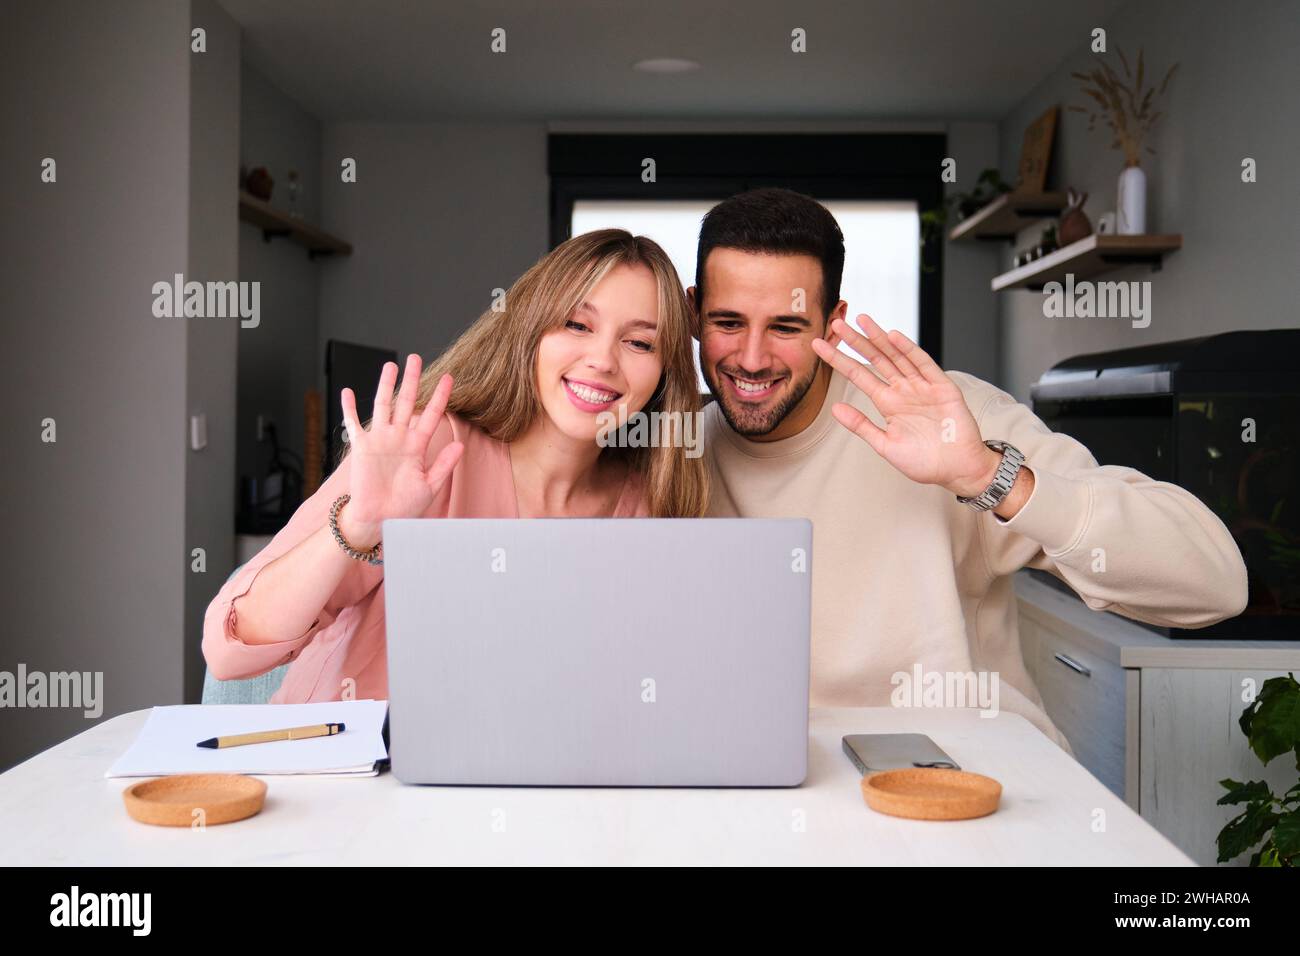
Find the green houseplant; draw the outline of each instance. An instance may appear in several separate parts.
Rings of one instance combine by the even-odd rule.
[[[1244,805],[1243,811],[1227,823],[1217,837],[1218,862],[1226,862],[1259,845],[1249,861],[1251,866],[1286,867],[1300,866],[1300,781],[1280,797],[1274,795],[1266,782],[1261,780],[1244,783],[1225,778],[1219,783],[1228,791],[1217,801],[1218,805]],[[1300,685],[1291,672],[1285,677],[1274,677],[1264,683],[1257,698],[1242,712],[1239,722],[1252,750],[1265,765],[1275,757],[1294,752],[1300,773]]]
[[[1003,181],[998,168],[987,168],[980,173],[972,190],[945,197],[938,206],[922,213],[920,217],[922,256],[922,272],[932,272],[934,267],[924,261],[924,248],[931,240],[940,236],[949,219],[955,211],[959,220],[968,218],[1002,194],[1011,191],[1012,187]]]

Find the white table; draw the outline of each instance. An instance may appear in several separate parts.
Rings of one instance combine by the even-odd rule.
[[[142,710],[108,720],[0,775],[0,864],[98,865],[425,864],[588,864],[1192,865],[1192,861],[1023,718],[1009,713],[982,719],[976,710],[845,708],[812,711],[809,777],[800,788],[753,790],[416,787],[403,785],[390,774],[352,779],[268,777],[267,804],[256,818],[200,830],[137,824],[126,815],[120,792],[133,780],[103,778],[104,772],[133,739],[149,711]],[[925,732],[965,769],[990,775],[1004,784],[1000,811],[986,818],[956,822],[922,822],[884,816],[864,806],[857,773],[840,749],[844,733]]]

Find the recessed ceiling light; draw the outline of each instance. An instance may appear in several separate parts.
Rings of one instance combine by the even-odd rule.
[[[643,72],[662,74],[684,73],[700,69],[700,64],[695,61],[678,58],[652,58],[639,61],[633,65],[633,69]]]

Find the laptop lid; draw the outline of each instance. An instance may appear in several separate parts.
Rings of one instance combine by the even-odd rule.
[[[462,519],[388,520],[383,526],[392,771],[402,782],[437,784],[688,786],[795,786],[807,775],[812,523],[803,519],[639,519]]]

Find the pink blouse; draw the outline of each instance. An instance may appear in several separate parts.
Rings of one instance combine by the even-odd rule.
[[[345,458],[338,468],[298,510],[270,543],[227,581],[210,604],[205,615],[202,649],[212,676],[222,680],[249,678],[291,661],[291,665],[270,703],[291,703],[342,699],[346,688],[353,699],[388,698],[383,567],[356,561],[307,632],[294,639],[271,644],[246,644],[235,635],[239,599],[249,591],[262,568],[325,525],[332,502],[349,488],[350,458]],[[423,518],[518,518],[518,511],[508,446],[448,412],[430,444],[429,461],[453,439],[464,443],[462,458]],[[632,471],[624,484],[613,517],[640,517],[648,515],[641,477]]]

